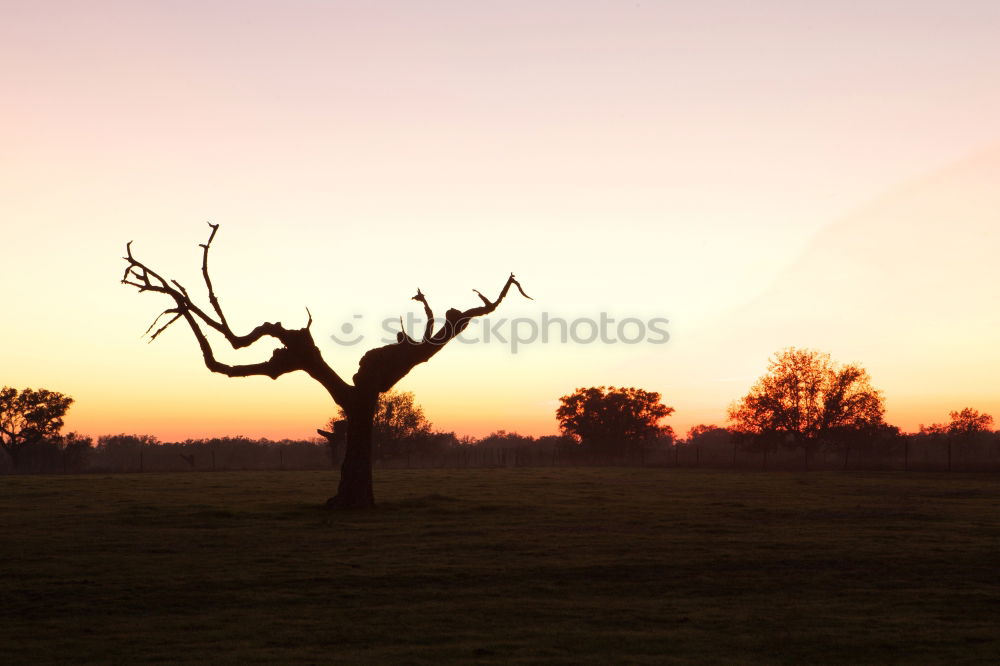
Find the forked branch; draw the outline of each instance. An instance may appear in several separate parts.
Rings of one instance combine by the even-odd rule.
[[[396,343],[370,350],[361,359],[358,370],[353,379],[355,386],[364,391],[377,393],[387,391],[417,365],[427,361],[445,345],[464,331],[473,319],[493,312],[506,297],[511,287],[515,286],[521,295],[530,299],[512,273],[507,280],[496,299],[492,301],[475,289],[483,305],[462,311],[454,308],[447,310],[443,324],[435,333],[433,329],[433,314],[426,298],[419,289],[413,299],[423,304],[427,321],[422,339],[417,341],[407,335],[405,331],[401,332]]]
[[[308,323],[303,329],[286,329],[279,323],[264,322],[245,335],[237,335],[229,325],[215,291],[208,268],[208,255],[219,225],[209,223],[211,230],[207,243],[198,245],[202,248],[202,273],[214,315],[209,314],[195,303],[186,288],[175,280],[168,280],[136,258],[132,253],[130,241],[126,247],[126,267],[121,283],[137,288],[140,293],[148,291],[168,295],[174,302],[173,307],[164,310],[147,329],[146,334],[153,330],[164,316],[173,315],[167,322],[155,330],[150,337],[151,342],[179,319],[183,318],[188,324],[196,338],[207,366],[211,371],[233,377],[260,375],[275,378],[296,370],[304,370],[323,384],[338,403],[349,398],[350,387],[325,363],[311,336],[312,316],[307,307]],[[283,346],[274,351],[270,359],[260,363],[241,365],[230,365],[218,361],[201,325],[203,324],[220,333],[234,349],[246,348],[264,337],[276,338]]]
[[[209,301],[218,316],[220,324],[227,329],[229,328],[212,284],[208,268],[208,257],[211,244],[219,228],[218,224],[208,223],[212,230],[206,243],[199,246],[203,249],[202,266],[202,273],[207,288]]]

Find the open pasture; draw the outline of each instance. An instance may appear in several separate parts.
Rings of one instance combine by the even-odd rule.
[[[804,662],[995,662],[1000,656],[1000,477],[995,475],[872,473],[757,473],[676,469],[545,469],[391,470],[376,473],[377,509],[335,513],[319,507],[337,486],[335,472],[239,472],[73,476],[9,476],[0,478],[0,639],[6,663],[135,662],[537,663]]]

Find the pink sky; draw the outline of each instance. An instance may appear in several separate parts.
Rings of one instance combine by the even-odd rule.
[[[895,297],[857,315],[781,306],[782,283],[813,294],[801,261],[838,266],[829,233],[850,249],[907,237],[906,253],[883,252],[869,282],[845,282],[847,303],[869,294],[888,275],[921,271],[906,258],[936,247],[935,234],[911,229],[953,230],[988,255],[997,249],[996,147],[1000,138],[1000,6],[993,2],[755,3],[544,2],[508,3],[168,2],[5,2],[0,10],[0,82],[4,90],[0,201],[7,289],[0,384],[58,389],[77,398],[67,425],[91,434],[134,430],[167,438],[223,434],[306,437],[335,410],[322,390],[305,377],[235,381],[207,373],[189,333],[178,327],[150,346],[139,337],[163,304],[118,285],[124,242],[158,267],[195,287],[205,220],[222,223],[213,264],[219,291],[233,324],[248,328],[266,319],[297,323],[311,307],[316,331],[332,333],[357,314],[369,339],[379,333],[378,321],[414,310],[410,297],[419,285],[439,310],[475,304],[471,288],[493,291],[513,269],[536,300],[505,303],[505,317],[668,317],[671,339],[667,345],[529,345],[517,355],[494,343],[451,347],[403,381],[439,427],[477,435],[499,428],[537,434],[555,432],[555,401],[579,385],[633,385],[662,392],[678,431],[702,421],[717,421],[785,344],[819,348],[866,366],[887,395],[890,419],[909,429],[967,405],[1000,413],[993,279],[968,272],[962,252],[941,253],[931,296],[921,303]],[[960,292],[983,305],[981,317],[935,318],[939,303]],[[346,349],[328,341],[322,351],[348,377],[365,345]]]

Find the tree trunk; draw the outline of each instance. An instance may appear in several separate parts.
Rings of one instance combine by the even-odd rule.
[[[19,473],[21,466],[21,461],[20,456],[21,452],[20,447],[16,445],[13,445],[9,448],[5,448],[5,449],[9,455],[13,473]]]
[[[347,421],[346,447],[337,495],[328,500],[327,506],[331,508],[370,508],[374,506],[372,463],[373,423],[377,405],[377,393],[373,396],[357,396],[354,403],[349,410],[345,410]]]

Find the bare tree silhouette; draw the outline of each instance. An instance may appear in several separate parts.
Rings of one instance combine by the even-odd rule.
[[[209,223],[211,230],[207,243],[202,244],[202,272],[212,313],[195,304],[187,289],[175,280],[168,280],[132,256],[131,241],[127,244],[126,268],[121,282],[140,291],[166,294],[175,304],[161,313],[147,329],[152,341],[180,318],[185,320],[196,338],[208,370],[231,377],[266,376],[275,379],[285,374],[301,370],[320,383],[343,410],[347,420],[346,448],[337,494],[326,503],[333,508],[366,508],[374,505],[372,478],[372,445],[373,423],[379,395],[390,389],[417,365],[427,361],[446,344],[464,331],[473,319],[493,312],[514,285],[524,298],[529,298],[513,275],[509,276],[496,299],[492,301],[476,290],[482,305],[464,310],[452,308],[446,311],[443,324],[435,332],[433,311],[420,289],[412,298],[423,305],[427,322],[421,338],[416,339],[401,330],[396,342],[373,349],[364,354],[350,384],[341,378],[323,359],[310,331],[312,317],[307,308],[308,320],[304,328],[290,329],[279,323],[262,323],[245,335],[236,335],[227,321],[211,281],[208,266],[209,250],[220,225]],[[228,365],[217,360],[203,326],[219,332],[235,350],[245,348],[266,337],[277,339],[281,344],[267,361],[243,365]],[[169,317],[165,324],[153,330],[163,317]]]

